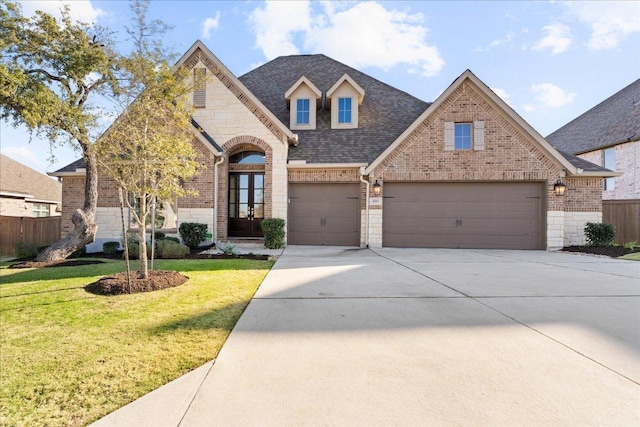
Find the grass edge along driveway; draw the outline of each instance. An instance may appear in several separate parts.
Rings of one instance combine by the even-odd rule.
[[[125,270],[123,261],[109,261],[94,265],[17,270],[7,269],[7,263],[0,264],[0,426],[53,425],[86,425],[216,357],[225,340],[271,267],[273,261],[235,260],[156,260],[156,269],[176,270],[190,278],[183,286],[154,292],[116,296],[96,296],[85,291],[84,286],[105,275]]]

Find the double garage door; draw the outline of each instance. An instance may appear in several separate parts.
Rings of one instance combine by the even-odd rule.
[[[383,247],[483,248],[508,249],[544,249],[546,245],[545,208],[545,187],[543,183],[399,183],[387,182],[384,186],[383,213]],[[360,246],[360,184],[330,184],[292,183],[289,187],[288,243],[302,245]]]
[[[507,249],[545,249],[545,221],[544,184],[540,183],[384,183],[383,246],[392,247],[484,248]]]
[[[289,206],[288,243],[298,245],[317,245],[360,246],[360,184],[338,184],[292,183],[289,187]]]

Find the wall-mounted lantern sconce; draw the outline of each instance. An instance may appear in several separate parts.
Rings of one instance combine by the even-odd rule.
[[[379,183],[377,179],[373,185],[373,192],[375,196],[379,196],[381,193],[382,187],[380,183]]]
[[[559,178],[554,185],[553,188],[554,192],[556,196],[562,196],[565,194],[566,186]]]

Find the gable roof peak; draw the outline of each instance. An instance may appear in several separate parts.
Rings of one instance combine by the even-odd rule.
[[[315,94],[317,99],[320,99],[322,96],[322,92],[307,78],[304,75],[286,91],[284,98],[288,100],[298,87],[304,84],[309,87],[314,94]]]
[[[328,90],[326,94],[327,98],[331,98],[334,92],[345,82],[346,82],[355,89],[359,96],[358,103],[361,104],[363,100],[365,93],[364,89],[351,77],[345,72],[332,87]]]

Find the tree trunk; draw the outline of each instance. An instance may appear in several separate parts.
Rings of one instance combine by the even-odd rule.
[[[140,212],[139,216],[140,220],[139,229],[139,278],[144,279],[148,278],[147,252],[146,237],[146,215],[148,207],[146,202],[147,200],[147,196],[145,193],[140,199],[139,205],[140,207]]]
[[[95,222],[95,214],[97,205],[98,191],[98,183],[97,160],[95,154],[89,150],[85,150],[83,158],[86,165],[85,192],[85,199],[83,209],[77,209],[72,216],[72,223],[75,225],[73,231],[46,249],[36,258],[36,262],[56,261],[65,259],[77,250],[94,241],[98,228]]]

